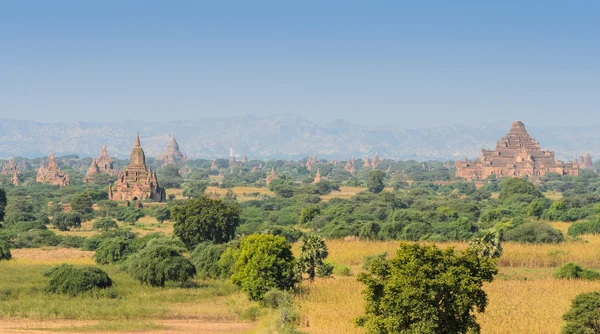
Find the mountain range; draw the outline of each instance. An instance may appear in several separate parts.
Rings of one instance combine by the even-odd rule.
[[[362,157],[366,155],[373,156],[377,151],[381,158],[428,160],[454,160],[479,156],[481,148],[494,148],[496,142],[510,130],[511,120],[505,123],[484,123],[476,125],[449,125],[416,129],[409,129],[389,124],[374,126],[355,124],[341,120],[325,124],[319,124],[295,115],[284,114],[267,117],[246,116],[242,117],[211,118],[195,121],[178,121],[162,122],[140,121],[104,122],[60,122],[46,123],[26,120],[0,119],[0,158],[15,156],[34,158],[48,155],[53,150],[57,155],[76,154],[83,157],[98,156],[104,143],[107,147],[110,155],[127,159],[133,145],[136,133],[140,135],[147,156],[156,156],[163,152],[170,137],[174,133],[182,151],[192,158],[227,158],[231,147],[238,158],[246,154],[249,159],[255,156],[260,159],[299,159],[316,153],[319,158],[345,160],[351,156]],[[600,155],[600,133],[597,126],[589,125],[578,127],[540,127],[530,124],[528,132],[541,143],[542,148],[555,150],[558,157],[567,160],[572,159],[575,154],[589,152],[594,156]]]

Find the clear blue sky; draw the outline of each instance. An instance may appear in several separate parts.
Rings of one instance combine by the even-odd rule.
[[[70,120],[91,121],[113,119],[181,120],[253,114],[259,116],[285,113],[300,114],[319,122],[341,119],[368,124],[395,124],[409,128],[452,123],[474,123],[487,120],[509,122],[519,118],[530,125],[572,125],[598,123],[600,87],[600,1],[326,1],[160,1],[0,0],[0,117],[40,120]]]

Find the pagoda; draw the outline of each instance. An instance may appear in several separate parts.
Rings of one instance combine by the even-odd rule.
[[[10,158],[6,165],[5,164],[3,168],[1,174],[6,176],[15,174],[16,173],[20,174],[20,171],[15,162],[12,156]]]
[[[519,121],[514,121],[507,135],[498,141],[495,150],[488,150],[482,149],[481,157],[473,161],[465,160],[456,162],[456,176],[464,178],[468,181],[475,180],[483,180],[492,175],[496,177],[525,177],[538,178],[548,173],[556,173],[560,175],[579,175],[579,168],[577,163],[568,162],[568,163],[555,159],[555,152],[548,150],[542,151],[538,142],[532,137],[528,133],[523,123]]]
[[[110,185],[108,195],[111,200],[132,202],[131,201],[138,203],[144,200],[149,199],[158,202],[164,202],[166,199],[166,193],[164,188],[159,187],[156,173],[146,166],[145,155],[137,134],[135,143],[130,156],[129,165],[118,173],[118,178],[114,185]]]
[[[43,159],[38,170],[36,178],[36,182],[43,183],[60,186],[67,186],[70,182],[70,178],[68,174],[61,171],[57,163],[53,152],[48,159],[48,166],[44,165]]]
[[[157,158],[158,160],[163,161],[163,165],[175,164],[181,162],[187,161],[187,156],[180,151],[180,148],[173,134],[172,136],[168,144],[167,143],[166,151]]]

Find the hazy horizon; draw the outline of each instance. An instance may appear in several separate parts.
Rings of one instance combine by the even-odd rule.
[[[253,114],[260,117],[279,114],[296,114],[320,124],[340,119],[365,125],[396,124],[406,128],[420,128],[450,124],[476,124],[480,122],[511,122],[518,119],[529,125],[543,126],[582,125],[594,123],[599,104],[596,91],[600,75],[597,14],[600,4],[589,2],[566,6],[559,2],[518,2],[484,3],[471,1],[458,3],[337,2],[244,2],[210,3],[182,1],[175,4],[156,1],[54,2],[6,1],[0,3],[0,117],[41,121],[195,120],[213,117],[232,117]]]

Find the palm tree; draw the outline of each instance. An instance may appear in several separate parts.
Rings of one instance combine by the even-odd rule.
[[[324,239],[314,234],[309,235],[305,235],[302,239],[303,243],[300,248],[300,255],[299,262],[301,267],[302,273],[307,273],[311,282],[315,278],[317,267],[324,265],[324,260],[328,255],[328,250],[326,245]]]
[[[498,258],[502,255],[503,249],[501,243],[502,235],[501,231],[491,229],[474,236],[470,243],[470,247],[476,250],[479,256],[483,257],[492,258]]]

